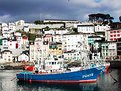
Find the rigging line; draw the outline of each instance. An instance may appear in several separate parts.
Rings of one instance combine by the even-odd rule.
[[[10,80],[12,81],[17,78],[15,77],[12,79]]]
[[[115,82],[113,83],[117,83],[119,81],[113,77],[111,73],[113,71],[111,70],[112,71],[108,72],[110,76]]]
[[[114,83],[118,82],[118,80],[116,79],[109,73],[112,78],[115,82]]]

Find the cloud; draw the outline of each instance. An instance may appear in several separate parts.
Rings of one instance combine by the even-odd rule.
[[[7,22],[11,20],[11,16],[9,15],[2,15],[4,16],[0,16],[0,22],[2,23],[3,22]]]
[[[111,14],[113,17],[114,15],[115,20],[118,21],[120,21],[118,19],[120,15],[121,17],[121,11],[120,0],[102,0],[102,2],[100,4],[106,9],[104,11]]]
[[[75,19],[83,21],[88,19],[88,14],[95,13],[106,13],[110,14],[115,18],[120,16],[121,14],[120,0],[0,0],[0,16],[2,17],[7,16],[7,19],[6,17],[5,21],[15,21],[20,19],[24,19],[26,21],[33,21],[39,19],[71,19]],[[3,21],[5,20],[1,18],[0,22],[1,21],[5,22]]]

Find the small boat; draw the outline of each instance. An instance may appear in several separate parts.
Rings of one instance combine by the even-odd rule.
[[[23,66],[23,69],[29,71],[34,71],[35,68],[34,65],[29,66],[31,65],[29,65]]]

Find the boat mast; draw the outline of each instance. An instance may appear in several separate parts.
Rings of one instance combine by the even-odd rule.
[[[45,63],[44,54],[43,49],[44,51],[44,43],[43,45],[44,39],[43,40],[44,36],[42,36],[42,51],[41,64],[41,68],[44,69],[45,69]]]

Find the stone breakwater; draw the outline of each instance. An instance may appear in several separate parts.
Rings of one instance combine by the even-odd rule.
[[[16,70],[23,69],[23,66],[28,65],[34,65],[34,63],[30,62],[20,62],[18,63],[4,63],[3,66],[4,64],[4,69],[7,70],[14,70],[15,69]]]

